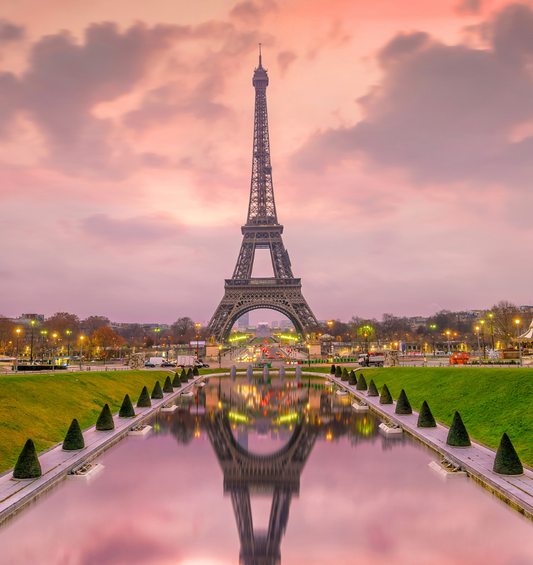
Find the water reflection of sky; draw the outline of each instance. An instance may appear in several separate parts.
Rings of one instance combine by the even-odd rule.
[[[427,468],[434,454],[412,441],[393,443],[378,436],[371,418],[364,418],[345,409],[323,413],[322,428],[301,476],[299,497],[292,498],[287,529],[281,543],[282,565],[371,563],[375,565],[459,564],[472,565],[533,565],[533,525],[471,481],[442,482]],[[158,419],[159,432],[146,439],[127,438],[99,459],[106,467],[100,477],[87,484],[64,483],[0,530],[1,564],[34,565],[211,565],[239,563],[240,542],[230,496],[223,494],[223,474],[200,418],[199,437],[194,437],[195,417],[180,411]],[[286,442],[281,433],[264,437],[248,431],[248,448],[276,451]],[[269,497],[251,497],[257,527],[268,525]],[[333,437],[329,442],[326,428],[331,428]]]

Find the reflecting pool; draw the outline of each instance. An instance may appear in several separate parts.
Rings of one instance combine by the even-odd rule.
[[[380,420],[371,413],[354,412],[348,397],[341,397],[318,380],[296,385],[294,381],[270,383],[211,379],[205,387],[195,389],[195,395],[177,400],[178,410],[152,418],[153,433],[143,437],[128,437],[96,460],[106,468],[90,482],[65,481],[0,529],[0,564],[56,565],[216,565],[220,564],[271,565],[371,563],[375,565],[461,564],[533,565],[533,524],[468,478],[444,482],[427,465],[439,456],[409,437],[387,438],[378,429]]]

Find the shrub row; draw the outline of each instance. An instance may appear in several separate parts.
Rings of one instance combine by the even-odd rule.
[[[43,474],[33,441],[29,438],[23,448],[14,467],[13,478],[18,479],[37,479]],[[187,382],[189,375],[183,370],[180,377],[176,372],[173,381],[167,376],[162,390],[159,380],[156,382],[150,399],[147,387],[144,386],[137,402],[137,408],[151,407],[151,399],[163,399],[163,393],[172,393],[174,388],[180,388],[183,381]],[[73,419],[62,444],[62,449],[66,451],[75,451],[83,449],[85,445],[83,435],[77,419]],[[115,428],[113,417],[107,402],[102,409],[95,426],[97,431],[109,431]],[[135,410],[127,393],[119,410],[119,418],[135,418]],[[195,371],[188,370],[191,377]]]

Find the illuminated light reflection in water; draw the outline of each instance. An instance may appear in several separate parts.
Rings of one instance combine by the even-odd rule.
[[[533,525],[469,479],[443,482],[427,466],[437,455],[408,437],[390,439],[379,434],[377,417],[353,411],[348,398],[342,398],[322,388],[288,387],[277,381],[270,385],[213,380],[193,397],[177,401],[181,409],[154,418],[156,432],[144,438],[127,438],[98,459],[106,468],[92,483],[65,482],[0,529],[0,562],[4,565],[175,565],[276,564],[371,563],[375,565],[457,564],[533,565]]]

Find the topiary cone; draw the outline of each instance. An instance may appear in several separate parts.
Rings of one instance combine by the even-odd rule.
[[[447,444],[451,446],[462,447],[471,447],[471,442],[460,414],[456,410],[447,438]]]
[[[373,379],[371,379],[370,384],[369,382],[367,396],[374,397],[380,396],[379,395],[379,393]]]
[[[151,396],[152,399],[162,399],[163,397],[163,392],[160,385],[159,381],[156,381]]]
[[[195,365],[192,371],[192,374],[194,377],[199,376],[199,371],[197,367]]]
[[[85,447],[84,438],[77,419],[73,419],[65,437],[62,447],[63,450],[68,451],[74,451],[82,449]]]
[[[436,427],[436,423],[434,418],[426,401],[424,401],[421,407],[417,424],[418,427],[427,428],[431,428]]]
[[[504,475],[520,475],[524,472],[522,464],[509,438],[505,432],[501,439],[494,462],[493,472]]]
[[[130,395],[126,394],[123,401],[122,405],[119,411],[119,417],[122,418],[130,418],[135,417],[135,414],[134,409],[129,396]]]
[[[40,477],[42,474],[42,470],[37,455],[33,441],[28,439],[21,452],[16,463],[13,474],[13,478],[18,479],[31,479]]]
[[[96,424],[96,431],[106,431],[113,430],[115,427],[114,421],[108,404],[105,404],[100,414]]]
[[[349,385],[353,386],[357,384],[357,380],[355,374],[353,370],[351,370],[349,374],[349,381],[348,379]]]
[[[331,365],[330,374],[335,375],[336,373],[336,368],[334,364]]]
[[[341,376],[341,380],[344,381],[348,381],[348,373],[346,368],[343,368],[342,371]]]
[[[402,389],[397,402],[395,410],[395,413],[399,415],[407,415],[412,414],[412,408],[405,392],[404,389]]]
[[[186,376],[187,377],[187,381],[193,378],[193,372],[192,368],[189,368],[189,369]]]
[[[389,390],[386,384],[384,384],[382,388],[381,394],[380,397],[380,404],[393,404],[393,400]]]
[[[143,387],[143,388],[140,396],[137,403],[137,407],[140,408],[151,407],[151,402],[149,394],[146,386]]]
[[[335,377],[340,378],[342,377],[342,370],[340,366],[338,365],[337,364],[335,371]]]
[[[363,374],[360,374],[359,378],[357,381],[356,390],[361,391],[366,391],[368,387],[366,381],[366,380]]]
[[[173,391],[173,386],[169,376],[167,376],[163,387],[163,392],[166,393],[172,393]]]
[[[187,376],[187,374],[184,368],[183,368],[181,372],[180,379],[182,383],[186,383],[188,381]]]
[[[181,386],[181,380],[179,374],[178,376],[178,372],[176,372],[173,379],[172,384],[173,388],[180,388]]]

